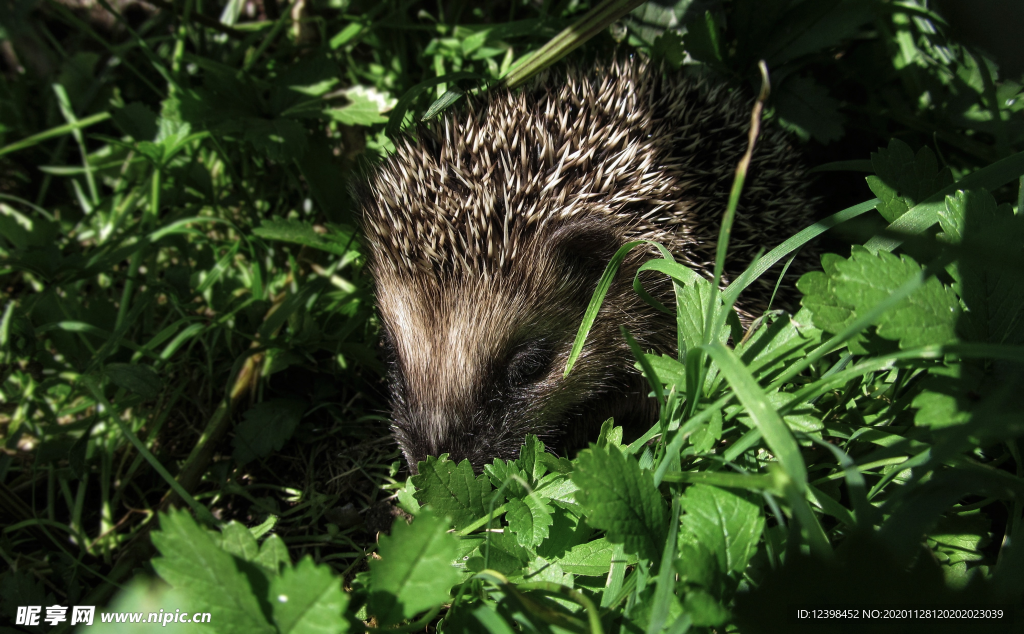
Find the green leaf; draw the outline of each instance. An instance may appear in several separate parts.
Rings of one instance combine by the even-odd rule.
[[[350,103],[343,107],[323,110],[326,114],[336,121],[345,125],[364,126],[370,126],[375,124],[386,123],[388,119],[383,113],[394,107],[396,100],[385,93],[381,93],[372,88],[363,86],[356,86],[344,92]]]
[[[511,500],[506,508],[506,518],[508,522],[508,528],[516,537],[519,544],[525,547],[537,547],[549,536],[549,529],[552,523],[552,511],[550,507],[542,502],[537,494],[531,494],[522,499]]]
[[[608,574],[610,569],[614,552],[616,547],[604,537],[574,546],[556,560],[563,570],[576,575],[587,576],[604,576]],[[631,565],[636,563],[636,556],[630,556],[625,563]]]
[[[967,247],[954,266],[953,273],[957,279],[954,286],[966,308],[964,332],[969,340],[1013,345],[1024,343],[1024,275],[1019,270],[1000,262],[999,258],[1019,261],[1024,251],[1024,216],[1015,215],[1009,205],[997,206],[994,198],[984,190],[971,190],[946,197],[945,208],[939,212],[939,221],[946,240]]]
[[[243,420],[235,429],[235,436],[232,443],[234,447],[233,458],[238,464],[243,465],[256,458],[264,457],[275,451],[280,450],[291,437],[309,406],[306,401],[292,398],[284,398],[260,402],[244,413]]]
[[[980,370],[972,364],[959,363],[953,366],[939,366],[930,369],[928,375],[921,383],[922,392],[913,399],[911,406],[918,409],[914,419],[917,426],[932,429],[939,429],[967,423],[971,420],[973,406],[978,402],[978,392],[982,385],[984,378]]]
[[[667,31],[655,38],[652,47],[652,58],[656,60],[663,60],[673,68],[679,68],[685,59],[686,51],[683,45],[683,41],[679,34],[673,31]]]
[[[294,243],[319,249],[340,256],[346,256],[351,250],[354,231],[350,227],[331,226],[331,232],[326,234],[318,233],[311,224],[294,218],[282,218],[276,217],[263,220],[260,226],[253,229],[254,234],[265,239]]]
[[[292,567],[285,568],[280,575],[273,578],[270,586],[269,597],[273,613],[273,620],[280,633],[340,634],[349,630],[348,623],[342,616],[348,602],[348,596],[341,587],[341,578],[335,576],[328,565],[316,565],[308,555]]]
[[[504,489],[504,495],[509,499],[526,497],[527,493],[521,482],[529,483],[530,479],[526,472],[519,468],[517,460],[506,462],[500,458],[496,458],[492,463],[484,466],[484,471],[495,490]]]
[[[764,519],[760,510],[760,506],[733,492],[709,485],[696,484],[687,488],[681,499],[682,508],[685,513],[682,517],[681,542],[693,540],[702,544],[716,557],[719,571],[741,574],[756,551],[764,526]]]
[[[104,366],[103,373],[117,386],[128,390],[148,399],[156,398],[160,394],[163,387],[163,381],[158,373],[150,366],[143,364],[112,363]]]
[[[451,587],[460,580],[460,574],[451,564],[458,555],[458,540],[447,532],[447,522],[425,510],[410,524],[396,522],[392,528],[392,535],[380,537],[378,551],[380,559],[370,561],[369,612],[377,618],[380,627],[390,626],[449,600]]]
[[[197,525],[187,512],[178,510],[160,516],[160,530],[152,535],[153,543],[163,556],[152,561],[153,567],[166,582],[183,593],[188,599],[190,606],[195,605],[197,611],[214,611],[222,615],[225,620],[222,631],[242,634],[271,633],[277,631],[267,621],[246,575],[239,571],[232,556],[217,546],[209,534]]]
[[[683,601],[683,607],[686,613],[690,615],[693,620],[693,624],[699,627],[711,627],[716,628],[721,626],[731,619],[731,612],[709,593],[701,589],[695,589],[687,593]]]
[[[614,444],[604,447],[592,447],[581,452],[576,460],[577,464],[571,479],[579,487],[575,498],[585,510],[588,524],[596,528],[606,530],[609,541],[624,544],[626,552],[655,562],[661,553],[667,533],[667,509],[665,501],[655,486],[652,471],[642,470],[634,457],[625,455]]]
[[[888,222],[892,223],[914,206],[953,182],[952,176],[948,168],[939,169],[934,154],[927,146],[921,148],[915,156],[909,145],[895,138],[890,141],[888,149],[881,148],[870,156],[876,176],[867,176],[867,182],[871,190],[880,200],[877,209]]]
[[[481,547],[481,552],[483,556],[476,561],[470,560],[466,566],[478,571],[484,569],[484,565],[509,577],[521,576],[522,572],[533,559],[533,555],[530,550],[520,545],[515,536],[508,532],[501,533],[487,533],[486,541]],[[474,564],[479,564],[479,568],[474,567]]]
[[[876,326],[879,336],[899,341],[900,348],[908,348],[931,344],[940,345],[956,341],[955,329],[959,313],[959,303],[953,291],[935,278],[931,278],[918,290],[883,315]],[[907,255],[897,256],[885,251],[873,254],[860,247],[854,247],[851,259],[836,262],[836,273],[830,282],[830,289],[834,291],[837,300],[854,308],[854,312],[860,314],[881,302],[910,279],[921,274],[922,267]]]
[[[259,545],[248,528],[236,521],[231,521],[222,527],[218,545],[227,552],[246,561],[253,561],[259,556]],[[272,571],[276,573],[277,569]]]
[[[265,539],[260,547],[260,552],[253,562],[275,572],[280,571],[283,567],[291,564],[291,560],[287,546],[281,538],[277,534],[272,534]]]
[[[683,39],[683,44],[687,52],[694,59],[712,66],[721,65],[723,60],[721,51],[722,29],[717,23],[711,11],[705,11],[704,15],[696,17],[686,24],[686,33]]]
[[[430,505],[437,513],[450,517],[454,528],[461,529],[485,515],[490,500],[491,485],[486,475],[476,476],[468,460],[464,460],[457,465],[445,456],[441,459],[431,456],[419,463],[419,474],[411,478],[418,491],[414,498],[422,505]]]
[[[543,444],[536,435],[527,435],[516,462],[522,470],[528,477],[527,482],[534,483],[541,479],[547,470],[542,456],[546,455],[545,449]]]

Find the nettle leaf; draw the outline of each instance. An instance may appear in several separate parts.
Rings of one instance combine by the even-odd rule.
[[[939,169],[935,156],[928,147],[922,147],[915,155],[909,145],[895,138],[890,141],[888,149],[882,148],[871,156],[872,167],[877,175],[866,178],[870,190],[881,200],[876,208],[887,221],[891,223],[901,216],[911,207],[943,188],[953,183],[953,176],[948,168]]]
[[[229,553],[247,561],[254,561],[259,556],[259,544],[247,527],[236,521],[231,521],[222,528],[218,545]]]
[[[238,464],[243,465],[256,458],[264,457],[275,451],[280,450],[289,439],[308,408],[308,403],[302,399],[286,398],[261,402],[246,411],[241,422],[235,429],[235,436],[232,442],[234,447],[233,458]]]
[[[535,483],[545,474],[547,469],[542,458],[545,454],[544,446],[537,436],[531,434],[527,436],[521,449],[519,457],[516,462],[519,466],[529,477],[528,482]]]
[[[825,272],[811,272],[801,277],[797,287],[804,293],[801,303],[811,312],[814,325],[825,332],[838,333],[861,314],[887,298],[902,285],[922,271],[922,267],[907,255],[898,257],[888,252],[872,253],[861,247],[854,247],[851,257],[846,259],[830,254],[821,258]],[[898,341],[901,349],[931,344],[944,344],[955,340],[955,329],[960,312],[957,297],[951,288],[944,286],[937,278],[931,278],[918,290],[884,314],[877,324],[878,336]],[[864,353],[862,333],[860,341],[851,341],[850,350],[859,354]]]
[[[397,100],[392,97],[373,88],[364,86],[354,86],[345,92],[350,103],[340,108],[327,109],[323,112],[343,125],[366,126],[387,122],[388,118],[383,114],[393,108]]]
[[[495,490],[501,489],[504,485],[504,493],[507,498],[521,498],[527,495],[527,491],[523,486],[523,482],[529,483],[530,479],[526,472],[519,468],[517,461],[505,462],[502,458],[497,458],[491,464],[485,465],[484,471]]]
[[[550,561],[540,557],[535,557],[524,572],[524,576],[531,582],[545,581],[557,584],[571,588],[574,586],[574,578],[573,574],[564,571],[558,563]]]
[[[764,520],[758,505],[733,492],[708,485],[696,484],[687,488],[680,501],[685,513],[681,519],[680,541],[684,543],[692,538],[704,546],[716,557],[719,569],[724,572],[742,573],[756,549],[764,527]]]
[[[557,559],[563,556],[572,548],[587,541],[593,533],[593,529],[584,522],[575,514],[563,508],[556,506],[552,508],[552,524],[549,531],[549,537],[535,550],[539,556],[549,559]]]
[[[448,459],[446,454],[439,459],[432,456],[419,463],[419,474],[412,477],[413,484],[418,490],[414,497],[422,505],[429,505],[438,513],[450,517],[454,528],[461,529],[485,515],[490,499],[491,485],[486,475],[476,476],[468,460],[464,460],[457,465]]]
[[[544,499],[549,500],[572,512],[579,513],[579,506],[575,497],[578,487],[571,478],[561,474],[549,474],[537,486],[535,493]]]
[[[782,127],[792,132],[804,140],[813,138],[823,143],[828,143],[843,137],[845,117],[841,114],[838,101],[829,96],[828,89],[808,77],[792,76],[785,80],[774,95],[775,112]]]
[[[564,571],[581,576],[604,576],[608,574],[612,562],[615,546],[604,537],[599,539],[577,545],[568,550],[563,556],[556,559],[557,562]],[[627,557],[625,563],[629,565],[635,564],[637,560],[634,554]]]
[[[391,535],[380,537],[378,551],[381,559],[370,561],[370,573],[368,611],[377,618],[379,627],[387,627],[450,600],[450,588],[462,578],[452,564],[459,552],[457,538],[447,532],[447,522],[425,510],[410,524],[395,522]]]
[[[341,617],[350,599],[341,586],[341,579],[333,574],[331,568],[325,565],[317,566],[308,555],[294,566],[285,568],[279,576],[275,576],[271,582],[269,596],[275,625],[282,634],[293,632],[298,633],[314,632],[318,634],[338,634],[348,631],[348,621]]]
[[[901,349],[933,344],[945,344],[956,340],[955,329],[959,313],[959,303],[954,292],[933,277],[915,292],[883,315],[877,325],[877,333],[884,338],[898,340]],[[836,264],[836,273],[830,281],[830,286],[839,302],[849,305],[859,314],[880,303],[911,278],[921,273],[922,267],[907,255],[898,256],[884,251],[874,254],[860,247],[854,247],[851,258]]]
[[[266,618],[248,577],[239,570],[232,555],[218,547],[209,533],[198,526],[187,512],[178,510],[160,516],[160,530],[153,533],[152,540],[162,556],[151,561],[157,573],[170,585],[184,594],[190,605],[196,606],[197,611],[216,611],[227,619],[224,631],[245,634],[264,633],[271,634],[276,631]]]
[[[487,533],[487,538],[480,548],[482,557],[471,559],[466,566],[475,571],[483,570],[484,566],[502,573],[509,579],[521,576],[522,572],[533,559],[534,555],[531,549],[521,546],[510,532],[501,533]]]
[[[808,312],[815,328],[828,333],[838,333],[856,318],[853,306],[839,301],[830,285],[830,277],[836,274],[836,263],[845,260],[840,256],[833,254],[823,254],[821,259],[824,271],[812,271],[805,274],[798,280],[797,287],[803,294],[801,300],[802,312]],[[863,332],[848,342],[849,349],[856,354],[866,354]]]
[[[509,502],[506,511],[506,517],[509,529],[516,537],[519,544],[526,547],[537,547],[548,537],[550,528],[552,524],[552,508],[544,504],[536,494],[531,494],[522,499],[516,499]]]
[[[939,211],[939,222],[946,240],[969,248],[953,266],[951,272],[956,279],[955,288],[966,308],[964,333],[969,340],[1010,345],[1024,343],[1024,275],[998,261],[997,257],[1008,258],[1020,257],[1024,250],[1024,217],[1015,215],[1009,205],[997,206],[995,199],[985,190],[973,191],[959,191],[953,196],[947,196],[944,210]]]
[[[585,510],[587,522],[593,527],[606,530],[609,541],[624,544],[626,551],[655,562],[661,554],[667,535],[667,512],[666,503],[654,483],[652,471],[642,470],[633,455],[624,455],[614,444],[604,447],[592,447],[579,453],[572,480],[579,487],[575,498]]]

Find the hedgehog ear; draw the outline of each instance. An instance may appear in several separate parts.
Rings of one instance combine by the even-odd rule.
[[[552,235],[549,245],[559,267],[561,278],[569,283],[572,288],[582,290],[591,294],[605,269],[620,245],[620,240],[616,233],[597,223],[562,227]]]

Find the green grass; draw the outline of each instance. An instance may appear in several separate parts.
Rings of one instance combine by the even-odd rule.
[[[117,12],[107,25],[55,3],[13,3],[0,22],[6,50],[0,89],[0,542],[0,612],[14,620],[18,606],[89,605],[132,611],[209,611],[214,631],[342,631],[399,625],[407,631],[801,631],[788,612],[796,605],[1024,608],[1024,467],[1020,448],[1024,350],[1024,179],[1024,91],[987,53],[950,39],[944,20],[921,2],[729,2],[720,7],[646,4],[608,26],[626,2],[450,3],[312,1],[296,19],[291,6],[182,0],[151,12]],[[824,219],[768,253],[722,293],[678,264],[657,259],[646,267],[673,277],[691,330],[677,359],[635,352],[661,406],[660,421],[641,440],[625,446],[612,424],[576,459],[555,458],[531,437],[517,462],[496,461],[481,474],[443,459],[429,459],[410,480],[389,435],[372,293],[347,184],[387,151],[399,130],[504,82],[515,85],[580,44],[576,57],[600,54],[616,43],[676,67],[691,62],[755,94],[763,59],[772,84],[764,119],[791,131],[817,170]],[[788,281],[804,294],[800,313],[769,315],[731,348],[721,344],[729,310],[744,286],[830,228],[822,270]],[[417,516],[381,537],[395,515]],[[717,270],[729,249],[724,231]]]

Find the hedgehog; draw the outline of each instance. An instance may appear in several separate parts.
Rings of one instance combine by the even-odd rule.
[[[392,431],[413,473],[425,456],[445,454],[457,462],[468,459],[477,471],[495,458],[515,459],[526,436],[534,433],[550,448],[567,454],[586,445],[609,417],[633,435],[646,430],[657,417],[657,407],[619,328],[623,325],[643,349],[670,354],[676,349],[675,318],[651,307],[631,287],[638,267],[655,252],[635,248],[619,269],[572,373],[562,377],[572,345],[595,286],[615,251],[629,240],[646,239],[664,244],[677,260],[710,279],[719,229],[737,164],[746,149],[753,100],[741,91],[703,77],[667,71],[636,56],[546,72],[525,89],[493,91],[396,142],[395,151],[356,188],[388,365]],[[750,166],[731,237],[723,284],[743,270],[762,247],[770,248],[813,219],[813,202],[799,155],[783,131],[763,129]],[[766,309],[777,276],[765,275],[746,291],[736,306],[745,323]],[[649,293],[674,306],[671,281],[645,278],[640,275]],[[804,251],[794,263],[793,272],[809,269],[812,252]]]

